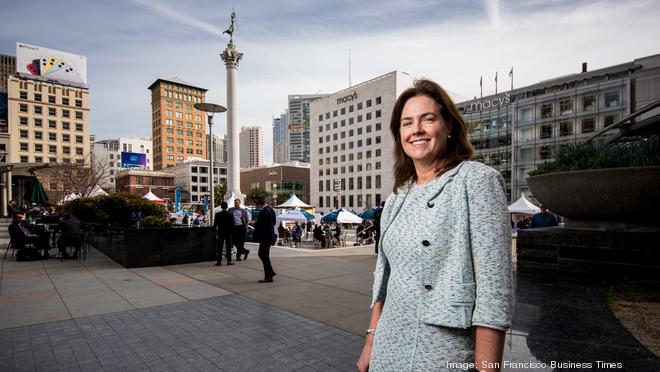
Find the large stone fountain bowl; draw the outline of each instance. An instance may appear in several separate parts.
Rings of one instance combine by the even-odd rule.
[[[568,225],[581,225],[600,224],[660,226],[660,165],[650,167],[615,168],[549,173],[530,177],[527,181],[530,189],[535,197],[550,210],[569,219]]]

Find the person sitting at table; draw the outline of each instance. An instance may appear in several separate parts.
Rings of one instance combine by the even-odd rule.
[[[82,243],[80,222],[67,213],[63,216],[63,220],[59,222],[58,226],[56,230],[61,232],[60,238],[58,240],[59,249],[61,257],[65,258],[69,257],[65,247],[74,247],[75,249],[71,258],[76,259],[80,250]]]
[[[47,250],[44,250],[43,255],[39,253],[37,242],[38,242],[39,236],[35,234],[22,223],[22,221],[25,216],[19,213],[13,216],[11,223],[8,228],[12,246],[18,251],[17,256],[17,261],[23,261],[39,259],[48,257]],[[27,244],[32,244],[32,247],[28,248]]]
[[[314,239],[319,241],[320,242],[322,247],[326,246],[325,245],[325,239],[323,231],[320,225],[316,225],[313,230],[313,235]]]

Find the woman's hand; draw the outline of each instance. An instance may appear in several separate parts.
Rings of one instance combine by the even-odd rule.
[[[357,367],[359,372],[366,372],[369,370],[369,366],[371,354],[372,345],[373,341],[373,334],[369,334],[366,339],[364,347],[362,352],[357,363]]]

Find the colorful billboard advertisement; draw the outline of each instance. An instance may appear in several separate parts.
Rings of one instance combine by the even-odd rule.
[[[141,153],[123,152],[121,154],[121,168],[137,168],[146,169],[147,167],[146,158],[146,154]]]
[[[34,76],[39,76],[50,79],[87,85],[86,68],[86,57],[55,50],[18,42],[16,46],[16,72]]]

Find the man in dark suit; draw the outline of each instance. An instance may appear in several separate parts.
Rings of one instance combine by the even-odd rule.
[[[234,206],[227,211],[232,215],[234,223],[234,233],[232,239],[233,244],[236,246],[237,250],[236,257],[236,261],[241,261],[241,255],[244,255],[244,259],[246,260],[250,251],[244,248],[247,230],[247,226],[249,221],[247,210],[240,206],[241,202],[240,199],[234,199]]]
[[[63,220],[59,222],[58,227],[55,229],[62,232],[58,241],[61,258],[68,258],[68,254],[66,251],[66,247],[74,247],[74,252],[71,258],[76,259],[78,256],[82,243],[80,222],[67,213],[63,216]]]
[[[39,259],[43,257],[48,258],[47,251],[45,249],[43,255],[38,253],[39,249],[34,248],[36,247],[39,239],[39,236],[35,234],[21,222],[25,215],[17,214],[13,216],[12,221],[8,228],[12,246],[18,251],[17,256],[17,260],[21,261]],[[29,249],[25,246],[29,244],[33,244]]]
[[[271,247],[276,241],[276,236],[274,231],[274,227],[276,222],[276,216],[274,210],[269,206],[265,205],[265,198],[261,196],[254,199],[257,208],[261,208],[256,223],[254,234],[255,238],[259,243],[258,255],[264,267],[264,279],[258,281],[261,283],[266,283],[273,282],[273,278],[276,274],[272,267],[269,256]]]
[[[233,265],[231,253],[232,245],[232,235],[234,231],[234,223],[232,215],[227,211],[228,205],[224,200],[221,204],[221,211],[217,213],[214,218],[214,228],[217,234],[217,261],[216,266],[221,266],[223,249],[223,245],[226,245],[226,255],[227,265]]]

